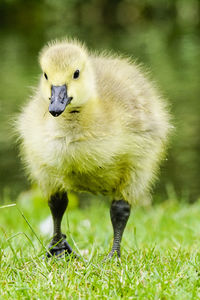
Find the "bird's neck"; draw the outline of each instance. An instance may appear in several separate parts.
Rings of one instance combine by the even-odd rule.
[[[96,127],[98,123],[102,123],[104,121],[102,120],[103,116],[101,104],[97,97],[95,97],[90,99],[86,103],[80,106],[74,106],[70,107],[60,116],[56,119],[56,121],[59,127],[68,129],[66,130],[68,131],[86,131]],[[67,122],[67,127],[66,125]]]
[[[87,101],[81,108],[81,110],[82,114],[91,118],[91,119],[95,118],[96,115],[100,113],[101,109],[100,103],[98,98],[97,97],[93,97]]]

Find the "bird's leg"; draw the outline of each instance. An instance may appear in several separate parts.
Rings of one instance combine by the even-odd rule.
[[[127,223],[130,213],[131,208],[128,202],[121,200],[116,201],[114,200],[111,205],[110,212],[111,220],[113,228],[114,236],[113,245],[111,251],[108,256],[110,258],[116,253],[119,258],[120,256],[120,245],[123,233]]]
[[[47,253],[47,257],[49,257],[53,255],[58,256],[62,256],[64,253],[71,254],[73,251],[65,239],[66,237],[61,231],[61,223],[63,215],[66,209],[68,204],[68,200],[67,193],[65,192],[58,192],[60,193],[56,193],[51,196],[48,203],[50,208],[53,220],[53,237],[49,245],[49,250]]]

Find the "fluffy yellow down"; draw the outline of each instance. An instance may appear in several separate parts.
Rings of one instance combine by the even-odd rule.
[[[48,197],[59,190],[74,191],[84,191],[109,195],[116,200],[123,199],[132,204],[137,200],[145,198],[158,170],[159,163],[163,155],[170,130],[169,115],[164,102],[153,86],[147,79],[136,64],[127,59],[106,54],[98,54],[90,53],[83,45],[76,41],[65,40],[50,43],[40,52],[40,63],[42,72],[47,74],[48,80],[42,74],[39,85],[35,93],[23,110],[18,119],[17,126],[21,142],[21,153],[31,179],[37,182]],[[63,85],[67,86],[68,95],[74,98],[61,115],[56,118],[49,113],[48,109],[51,93],[51,85]],[[76,69],[80,70],[80,77],[75,80],[73,75]],[[79,112],[72,113],[75,110]]]

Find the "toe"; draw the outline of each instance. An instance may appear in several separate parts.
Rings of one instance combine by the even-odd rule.
[[[78,256],[72,249],[65,239],[64,240],[65,235],[63,233],[63,240],[62,240],[56,245],[55,246],[51,243],[50,242],[49,250],[46,254],[46,255],[48,258],[53,256],[60,257],[64,256],[65,255],[71,255],[75,258],[78,258]]]

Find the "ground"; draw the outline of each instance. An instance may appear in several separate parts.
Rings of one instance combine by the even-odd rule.
[[[148,208],[133,208],[122,242],[122,259],[113,258],[110,262],[103,260],[111,247],[112,231],[110,221],[108,204],[94,201],[90,206],[83,209],[71,207],[64,217],[63,228],[71,245],[83,257],[78,260],[74,260],[66,258],[45,260],[43,256],[50,238],[41,233],[39,224],[48,216],[49,211],[45,203],[33,200],[26,194],[22,200],[18,201],[16,206],[7,206],[8,199],[4,201],[5,206],[0,208],[0,228],[1,232],[0,241],[0,299],[122,299],[200,299],[200,201],[190,205],[184,202],[171,199]]]

